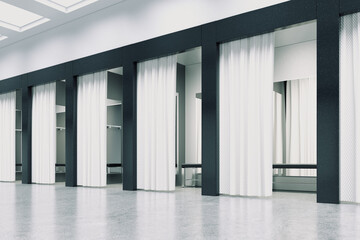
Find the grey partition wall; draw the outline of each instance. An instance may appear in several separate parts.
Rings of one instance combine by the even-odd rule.
[[[22,178],[22,173],[21,175],[22,169],[22,103],[21,98],[22,100],[21,90],[17,90],[16,93],[16,134],[15,138],[16,142],[16,151],[15,155],[16,159],[16,180],[21,180]]]
[[[56,168],[56,182],[65,182],[66,168],[66,123],[65,125],[66,119],[66,83],[64,79],[60,81],[56,82]]]
[[[178,151],[179,151],[178,155],[179,159],[176,161],[179,162],[179,166],[175,166],[180,169],[181,169],[182,164],[185,163],[185,66],[181,64],[177,63],[177,68],[176,91],[179,95],[179,117],[178,115],[179,122],[177,122],[179,129],[178,144],[179,148]],[[182,178],[181,174],[177,174],[176,177],[176,186],[180,186],[182,183]]]
[[[116,183],[122,183],[122,172],[123,144],[123,102],[123,78],[121,74],[108,71],[107,74],[108,85],[107,96],[108,103],[107,104],[107,167],[107,184]]]

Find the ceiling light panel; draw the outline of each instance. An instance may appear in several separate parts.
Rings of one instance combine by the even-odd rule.
[[[36,1],[43,4],[53,8],[60,11],[67,13],[71,12],[86,6],[95,2],[99,0],[34,0]]]
[[[0,26],[3,27],[10,29],[15,31],[22,32],[46,22],[50,20],[39,15],[15,6],[9,4],[2,1],[0,1]]]
[[[8,37],[6,36],[4,36],[0,34],[0,41],[4,40]]]

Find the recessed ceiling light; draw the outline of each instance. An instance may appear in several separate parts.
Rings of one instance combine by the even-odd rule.
[[[0,1],[0,26],[3,27],[10,29],[15,31],[22,32],[46,22],[50,20],[34,13],[28,11],[21,8],[16,7],[7,3]]]
[[[7,36],[0,35],[0,41],[7,39]]]
[[[41,3],[58,10],[63,12],[68,13],[76,10],[98,1],[99,0],[34,0]]]

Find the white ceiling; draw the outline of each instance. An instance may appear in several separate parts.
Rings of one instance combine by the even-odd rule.
[[[0,26],[0,36],[4,36],[8,37],[4,40],[0,41],[0,48],[3,48],[7,46],[43,32],[53,29],[59,26],[98,11],[102,9],[110,7],[125,1],[127,0],[99,0],[91,4],[84,7],[68,13],[65,13],[45,5],[35,0],[0,0],[4,2],[23,9],[39,15],[51,20],[40,25],[22,32],[15,31],[4,27]]]
[[[84,7],[68,13],[65,13],[45,5],[36,0],[0,0],[17,7],[21,8],[51,20],[40,25],[22,32],[12,30],[0,26],[0,49],[33,36],[52,29],[64,24],[86,16],[105,8],[108,8],[128,0],[99,0],[91,4]],[[279,47],[317,39],[316,38],[316,21],[289,27],[275,31],[275,46]],[[178,55],[178,62],[185,65],[190,65],[202,62],[201,61],[201,48],[196,48],[179,54]]]
[[[196,64],[201,63],[201,47],[196,47],[198,48],[191,49],[177,55],[177,62],[181,64],[186,66]]]
[[[286,28],[275,31],[275,47],[280,47],[299,43],[309,41],[316,40],[316,35],[317,37],[316,30],[316,21],[312,21],[310,22],[304,23],[292,26],[286,27]]]
[[[121,75],[123,75],[123,67],[117,67],[119,68],[110,69],[107,71]]]

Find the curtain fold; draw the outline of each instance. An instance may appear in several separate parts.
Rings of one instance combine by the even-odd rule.
[[[15,156],[15,138],[16,104],[16,92],[9,92],[11,93],[1,94],[0,97],[0,181],[15,181],[15,163],[16,165]]]
[[[106,181],[107,141],[106,129],[107,123],[107,107],[106,103],[107,97],[107,72],[104,71],[78,77],[77,114],[77,185],[85,186],[98,187],[106,186]]]
[[[357,13],[341,17],[340,30],[340,200],[360,203],[360,95],[360,42],[360,13]]]
[[[317,103],[316,98],[316,79],[312,78],[303,79],[287,81],[286,88],[287,88],[286,93],[286,163],[293,164],[316,164],[316,117],[317,119],[316,110]],[[287,175],[292,176],[316,176],[316,170],[310,169],[287,169]]]
[[[219,83],[220,93],[220,193],[224,194],[250,196],[270,196],[272,192],[272,186],[273,130],[273,113],[272,109],[273,99],[274,41],[274,34],[270,33],[220,45],[220,79]]]
[[[176,69],[177,59],[175,55],[138,63],[137,82],[137,189],[151,190],[168,191],[175,190],[175,119],[176,97]]]
[[[32,183],[51,184],[55,183],[55,174],[56,152],[56,83],[51,83],[33,87],[32,93]]]

